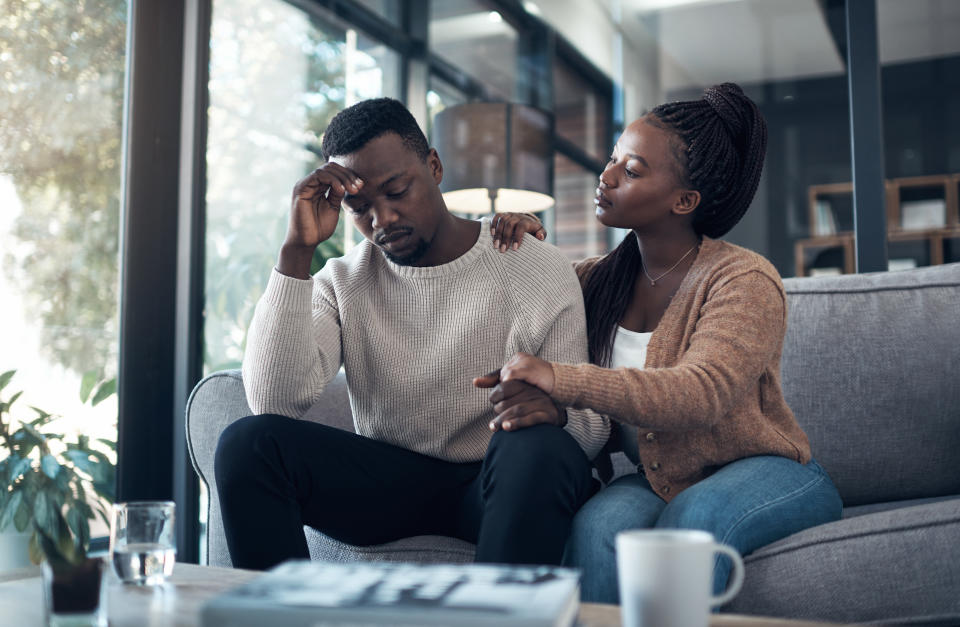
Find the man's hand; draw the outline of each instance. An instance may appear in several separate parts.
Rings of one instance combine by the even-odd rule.
[[[503,253],[509,249],[518,249],[525,234],[528,233],[543,241],[546,237],[546,231],[541,222],[532,214],[522,213],[511,213],[505,212],[495,214],[491,221],[491,235],[494,240],[494,247]]]
[[[317,245],[332,236],[339,220],[340,205],[345,195],[357,193],[363,185],[363,181],[350,171],[337,163],[328,162],[296,183],[293,190],[290,216],[287,234],[280,252],[277,270],[283,274],[302,279],[309,278],[310,261]]]
[[[489,427],[493,432],[503,429],[509,431],[544,423],[562,426],[566,423],[566,412],[555,405],[548,395],[536,387],[520,381],[500,381],[499,372],[495,371],[474,379],[474,385],[483,388],[492,388],[489,397],[497,416],[490,422]]]

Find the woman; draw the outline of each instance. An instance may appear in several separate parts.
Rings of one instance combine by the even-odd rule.
[[[597,218],[603,225],[631,230],[614,252],[576,264],[586,305],[591,364],[572,365],[547,362],[526,354],[516,354],[500,371],[500,381],[520,380],[541,388],[560,406],[587,408],[612,416],[621,426],[623,449],[638,466],[638,472],[619,478],[592,498],[576,516],[564,563],[581,568],[584,601],[618,603],[614,542],[618,531],[635,528],[703,528],[744,554],[805,528],[840,518],[841,501],[832,481],[811,456],[809,443],[783,398],[780,382],[780,361],[786,326],[785,294],[777,271],[762,256],[716,239],[729,231],[742,217],[757,190],[765,152],[767,127],[755,104],[736,85],[728,83],[706,89],[701,100],[663,104],[625,129],[600,177],[595,199]],[[543,235],[539,224],[517,214],[497,217],[493,239],[511,243],[521,232]],[[499,415],[492,428],[517,429],[536,419],[513,411]],[[725,589],[731,564],[723,557],[714,566],[715,591]]]

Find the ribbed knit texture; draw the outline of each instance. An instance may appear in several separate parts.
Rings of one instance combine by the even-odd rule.
[[[347,378],[356,432],[436,458],[459,463],[483,459],[491,434],[487,425],[495,415],[486,390],[473,387],[472,378],[499,368],[518,351],[531,353],[553,362],[578,363],[587,361],[585,318],[580,286],[570,265],[557,249],[528,235],[519,250],[500,253],[493,248],[487,219],[482,222],[477,243],[461,257],[441,266],[421,267],[399,266],[387,260],[376,246],[365,240],[344,257],[330,260],[312,280],[297,280],[274,271],[256,310],[248,337],[242,371],[248,402],[254,413],[273,413],[293,417],[302,417],[343,364]],[[609,421],[591,411],[569,410],[566,428],[592,460],[609,435]]]
[[[555,386],[553,397],[559,404],[590,408],[622,422],[640,427],[638,441],[640,458],[653,489],[666,501],[730,461],[753,455],[779,455],[805,463],[811,459],[809,442],[783,398],[780,380],[780,363],[786,329],[786,298],[780,278],[774,267],[760,255],[724,242],[705,237],[698,255],[650,338],[644,369],[607,369],[588,364],[574,365],[554,364]],[[579,263],[576,271],[583,278],[596,258]]]

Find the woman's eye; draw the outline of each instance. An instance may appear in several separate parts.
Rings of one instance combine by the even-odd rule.
[[[630,170],[625,168],[625,170],[624,170],[626,174],[629,178],[636,178],[640,175]]]

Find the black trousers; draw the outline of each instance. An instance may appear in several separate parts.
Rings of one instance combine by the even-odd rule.
[[[402,448],[320,424],[273,415],[247,416],[228,427],[220,437],[215,459],[215,472],[226,538],[234,566],[263,570],[290,558],[310,558],[302,525],[310,526],[339,541],[360,546],[379,544],[414,535],[447,535],[475,543],[477,562],[528,564],[559,564],[574,514],[596,490],[586,455],[572,437],[561,428],[547,424],[493,435],[483,462],[453,463],[422,455]]]

